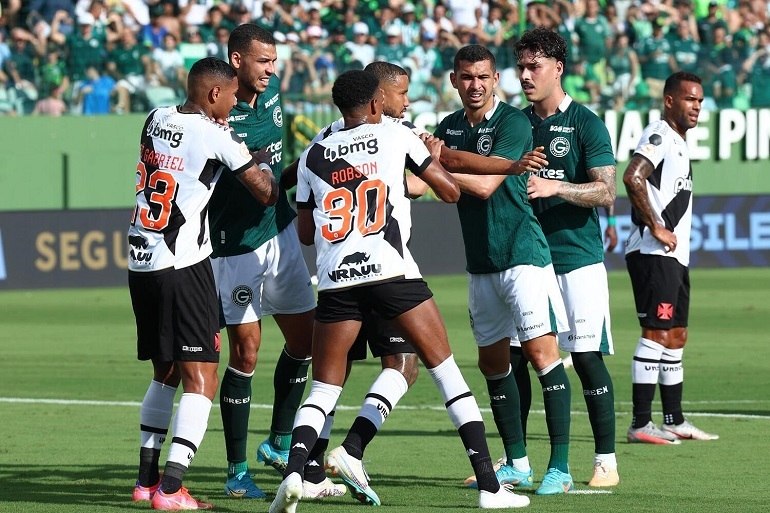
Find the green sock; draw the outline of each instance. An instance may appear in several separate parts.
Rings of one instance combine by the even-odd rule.
[[[615,452],[615,423],[614,394],[612,381],[602,356],[600,352],[589,352],[585,353],[572,353],[575,370],[581,381],[584,396],[595,443],[595,453],[600,454],[610,454]]]
[[[248,471],[248,463],[246,460],[241,462],[229,462],[228,467],[228,478],[231,478]]]
[[[519,393],[513,373],[510,371],[503,377],[486,378],[493,417],[502,440],[507,459],[522,458],[526,456],[526,452],[520,414]]]
[[[569,473],[568,461],[570,422],[571,392],[570,384],[563,365],[560,361],[556,366],[543,375],[538,371],[538,377],[542,386],[547,427],[551,446],[551,454],[547,468],[555,468],[563,472]]]
[[[281,450],[289,450],[291,442],[291,436],[295,415],[301,403],[307,380],[308,369],[311,359],[297,359],[290,356],[284,348],[277,362],[274,374],[274,389],[275,393],[271,426],[269,439],[272,445]]]
[[[247,461],[247,442],[251,392],[251,384],[252,376],[247,376],[228,367],[222,379],[220,390],[220,407],[228,462],[234,463]]]

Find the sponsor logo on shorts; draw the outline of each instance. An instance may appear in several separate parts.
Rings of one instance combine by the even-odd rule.
[[[240,307],[245,307],[252,303],[253,297],[253,290],[249,287],[245,285],[239,285],[233,289],[231,296],[232,302],[236,305]]]
[[[544,323],[540,323],[536,324],[527,326],[517,326],[516,328],[518,332],[527,332],[535,330],[541,328],[546,324]]]
[[[664,302],[658,304],[657,309],[657,318],[661,320],[671,320],[673,316],[674,310],[672,303],[662,303]]]
[[[203,348],[199,346],[191,346],[183,345],[182,347],[182,351],[185,352],[191,352],[195,353],[204,351],[203,350]]]
[[[389,337],[389,342],[394,344],[399,343],[405,343],[405,339],[402,337],[393,336]]]
[[[569,342],[570,341],[576,341],[590,339],[594,339],[597,337],[593,334],[581,335],[570,334],[568,337]]]

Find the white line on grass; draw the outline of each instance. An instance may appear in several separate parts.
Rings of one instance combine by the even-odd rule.
[[[19,404],[44,404],[67,405],[100,406],[106,406],[139,407],[142,403],[134,401],[111,401],[89,400],[45,399],[28,398],[0,397],[0,403]],[[686,416],[699,417],[709,417],[745,419],[770,420],[770,415],[750,414],[740,414],[701,412],[692,412],[688,411]],[[399,405],[396,409],[411,411],[427,410],[432,411],[445,411],[444,406],[421,406]],[[761,404],[769,401],[736,400],[732,401],[726,400],[724,401],[711,401],[706,404]],[[359,410],[360,406],[337,405],[337,411],[343,411]],[[272,404],[265,404],[251,403],[251,409],[272,409]],[[545,414],[543,409],[533,409],[530,413]],[[488,408],[480,408],[482,412],[488,413],[492,411]],[[703,402],[685,402],[685,404],[703,404]],[[618,415],[625,415],[627,412],[617,412]],[[572,414],[587,414],[579,411]],[[219,407],[216,402],[213,407]]]

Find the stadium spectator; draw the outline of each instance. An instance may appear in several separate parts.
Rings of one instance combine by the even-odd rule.
[[[770,106],[770,29],[766,28],[759,33],[757,47],[754,51],[743,63],[739,82],[747,84],[750,88],[750,106],[753,108],[766,108]]]
[[[368,42],[369,34],[369,27],[363,22],[359,21],[354,24],[352,30],[354,40],[346,42],[346,46],[351,54],[351,58],[359,63],[361,69],[375,60],[375,48]]]
[[[51,89],[46,97],[37,101],[32,112],[33,115],[44,115],[54,117],[59,117],[67,112],[67,106],[62,98],[63,94],[63,87],[56,87]]]
[[[607,60],[607,74],[610,87],[612,104],[611,108],[622,113],[626,104],[636,93],[636,88],[640,80],[640,68],[636,51],[631,47],[628,34],[620,31],[614,38],[614,43],[610,49]]]
[[[227,42],[231,31],[226,26],[218,26],[215,31],[215,39],[207,44],[207,49],[208,55],[227,61],[229,57],[227,47]]]
[[[717,28],[721,28],[726,31],[728,27],[726,22],[721,15],[718,2],[712,0],[708,4],[708,12],[706,16],[698,20],[697,25],[698,34],[701,44],[706,45],[714,44],[714,32]]]
[[[671,42],[671,49],[677,70],[693,73],[697,71],[700,64],[702,64],[701,59],[702,46],[695,38],[690,25],[686,20],[681,20],[676,23],[675,30],[670,30],[667,36]]]
[[[220,41],[217,33],[220,28],[226,30],[228,34],[231,29],[229,22],[227,22],[223,13],[219,6],[215,5],[208,10],[206,21],[198,26],[203,41],[207,43],[215,43]]]
[[[170,33],[167,27],[162,23],[161,12],[156,6],[150,10],[149,23],[143,26],[141,30],[139,39],[141,43],[151,48],[161,48],[166,34]]]
[[[660,101],[665,80],[677,66],[671,51],[671,44],[664,34],[665,21],[656,19],[650,36],[641,40],[638,53],[643,78],[647,86],[649,96],[655,101]]]
[[[110,76],[102,73],[94,66],[89,66],[86,70],[86,77],[78,91],[78,97],[75,101],[82,106],[82,115],[104,115],[109,114],[112,110],[112,98],[115,92],[116,81]]]
[[[39,41],[29,32],[20,28],[14,28],[11,32],[11,38],[10,55],[3,61],[3,71],[7,79],[7,86],[15,89],[17,109],[17,114],[25,114],[31,112],[38,98],[37,77],[36,69],[39,63],[40,47]]]
[[[439,34],[443,30],[453,34],[454,30],[454,26],[451,20],[447,16],[447,9],[445,5],[441,3],[437,3],[433,8],[432,16],[421,21],[421,29],[423,33],[434,33]]]
[[[179,15],[183,23],[188,26],[193,25],[200,25],[204,23],[211,8],[217,5],[221,8],[224,15],[228,15],[230,8],[229,3],[221,2],[218,0],[175,0],[180,9]]]
[[[420,37],[420,44],[412,49],[404,60],[404,67],[410,70],[409,85],[410,96],[412,100],[423,99],[430,99],[435,104],[441,95],[443,83],[443,67],[441,55],[436,45],[436,34],[423,32]]]
[[[175,36],[168,32],[164,37],[164,44],[162,48],[155,48],[152,53],[153,68],[153,75],[160,85],[172,88],[178,93],[185,87],[186,81],[187,71],[184,65],[184,58],[178,48],[179,44]]]
[[[407,48],[411,48],[415,46],[419,43],[420,29],[420,25],[416,18],[416,10],[414,4],[410,3],[406,3],[401,7],[400,14],[400,23],[402,42]]]
[[[404,60],[407,56],[408,48],[402,44],[401,28],[396,25],[391,25],[386,31],[386,39],[385,43],[381,43],[377,46],[375,60],[388,62],[399,65],[403,65]]]
[[[137,105],[145,108],[145,90],[148,84],[147,77],[151,75],[152,69],[152,61],[149,48],[137,41],[135,32],[127,27],[123,29],[123,33],[120,43],[114,47],[108,56],[107,69],[111,76],[116,79],[116,93],[117,99],[115,111],[119,113],[125,113],[132,112]]]

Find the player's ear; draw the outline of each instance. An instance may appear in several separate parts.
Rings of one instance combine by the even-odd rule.
[[[455,72],[453,71],[451,72],[450,73],[450,81],[453,87],[453,88],[457,89],[456,78]]]
[[[236,69],[240,68],[241,62],[241,55],[239,52],[235,51],[229,55],[229,61],[232,67]]]
[[[216,103],[217,99],[218,99],[221,93],[221,87],[218,85],[214,85],[209,91],[208,95],[208,99],[210,103]]]

